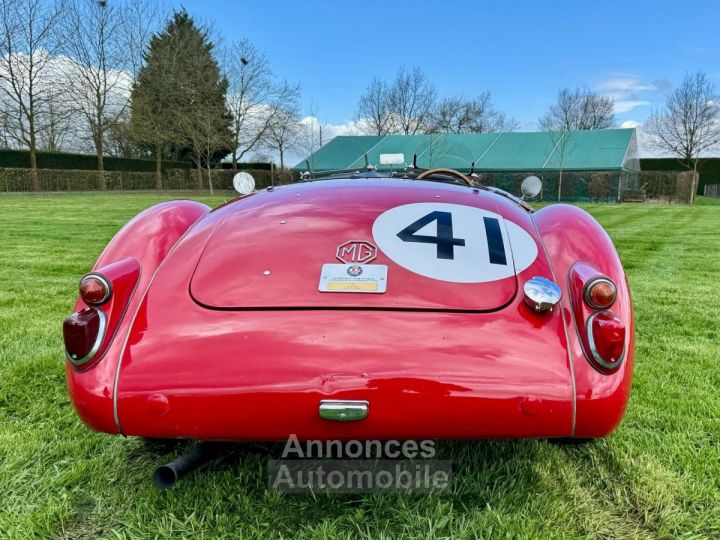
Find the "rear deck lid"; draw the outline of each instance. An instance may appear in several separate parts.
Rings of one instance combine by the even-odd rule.
[[[219,210],[220,223],[201,256],[191,280],[190,291],[193,298],[204,307],[220,309],[328,309],[336,308],[493,311],[510,303],[517,293],[516,273],[530,266],[539,254],[532,234],[501,216],[493,195],[461,187],[421,181],[359,179],[317,182],[274,189],[238,201]]]

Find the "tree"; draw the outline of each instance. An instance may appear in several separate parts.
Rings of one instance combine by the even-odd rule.
[[[720,144],[720,98],[714,86],[709,82],[705,73],[699,71],[694,74],[685,76],[680,86],[668,96],[664,109],[652,113],[646,122],[644,129],[649,138],[649,143],[658,150],[668,152],[676,156],[689,168],[697,173],[698,161],[702,154],[712,149]],[[693,199],[698,185],[693,185],[691,202]],[[696,173],[694,182],[698,181]]]
[[[552,157],[558,169],[557,201],[562,199],[563,171],[566,158],[572,146],[573,130],[590,130],[611,128],[614,124],[614,103],[612,98],[598,94],[585,88],[578,88],[573,90],[563,89],[559,91],[556,103],[550,106],[547,112],[539,121],[541,128],[548,132],[553,146]]]
[[[395,78],[391,84],[379,78],[373,79],[360,99],[357,111],[357,118],[364,131],[370,134],[383,135],[396,133],[403,134],[423,133],[430,129],[431,119],[436,97],[436,90],[419,67],[415,67],[409,70],[403,67],[397,71]]]
[[[133,136],[130,117],[130,112],[127,108],[122,116],[113,124],[109,126],[105,146],[107,155],[119,157],[130,158],[138,157],[141,153],[138,147],[137,141]],[[156,188],[160,189],[162,186],[158,186],[156,181]]]
[[[0,0],[0,104],[3,111],[2,118],[5,137],[14,140],[29,150],[33,190],[39,190],[40,186],[37,174],[37,155],[40,133],[51,95],[52,85],[50,70],[54,48],[56,23],[62,15],[62,5],[39,0]]]
[[[469,99],[462,97],[445,97],[438,103],[433,112],[432,125],[431,131],[438,133],[483,133],[488,132],[511,131],[515,128],[516,123],[513,119],[508,120],[503,113],[498,112],[493,106],[490,91],[485,91],[475,98]]]
[[[612,98],[598,94],[585,88],[578,88],[573,90],[563,89],[559,91],[556,103],[550,106],[545,115],[540,119],[539,123],[542,129],[548,131],[590,130],[611,128],[614,124],[614,103]]]
[[[572,131],[568,129],[559,131],[549,130],[548,132],[552,145],[552,153],[548,159],[553,158],[551,165],[555,165],[558,169],[557,202],[560,202],[562,198],[563,176],[564,167],[567,156],[571,149]]]
[[[307,165],[311,171],[314,170],[314,152],[323,145],[323,127],[322,123],[318,121],[315,103],[311,103],[306,116],[299,120],[299,132],[297,144],[297,148],[301,150],[304,155],[308,156]]]
[[[130,129],[134,139],[151,147],[155,158],[155,181],[157,189],[162,189],[162,161],[165,148],[169,145],[180,145],[186,142],[179,125],[179,117],[186,112],[187,102],[183,90],[188,88],[187,77],[193,66],[186,66],[192,41],[187,37],[191,34],[184,29],[188,21],[186,17],[176,12],[163,31],[152,36],[147,49],[143,54],[144,64],[139,70],[131,94],[131,109]]]
[[[214,46],[206,29],[199,27],[185,10],[173,13],[162,32],[154,35],[145,54],[145,65],[139,70],[137,82],[133,87],[131,106],[132,115],[131,124],[134,135],[138,140],[152,146],[156,161],[156,186],[162,187],[161,159],[165,148],[170,146],[178,154],[190,153],[197,168],[198,186],[203,186],[202,168],[207,167],[209,187],[212,191],[211,166],[219,158],[231,151],[230,116],[225,102],[228,85],[213,54]]]
[[[356,116],[361,121],[363,130],[368,134],[375,135],[386,135],[392,132],[393,128],[391,118],[390,91],[386,82],[378,78],[374,78],[368,86],[365,92],[361,97],[358,106]]]
[[[297,104],[291,104],[280,109],[274,114],[275,119],[271,124],[268,129],[265,145],[270,149],[278,152],[280,169],[280,173],[285,172],[285,162],[284,158],[287,151],[293,150],[299,148],[301,144],[302,128],[300,121],[300,117],[297,108]]]
[[[72,129],[72,111],[68,108],[66,100],[59,89],[52,85],[48,92],[42,121],[39,128],[39,135],[40,147],[45,150],[55,152],[61,151],[65,144],[65,142]]]
[[[270,127],[276,120],[274,115],[286,108],[286,104],[296,101],[299,97],[299,86],[275,81],[267,56],[259,50],[246,38],[231,46],[225,54],[225,70],[229,83],[227,102],[228,109],[232,117],[233,149],[232,156],[233,169],[237,170],[237,162],[262,142]]]
[[[401,69],[397,72],[394,83],[389,92],[389,100],[392,117],[392,121],[396,123],[398,131],[403,134],[415,134],[419,132],[423,132],[428,128],[436,97],[436,90],[419,67],[415,67],[411,70]]]
[[[69,59],[63,63],[64,83],[68,95],[73,101],[73,110],[84,119],[96,153],[100,188],[105,190],[104,147],[108,132],[118,121],[129,104],[134,74],[139,71],[142,60],[140,54],[142,47],[141,40],[146,39],[157,21],[153,4],[137,0],[124,4],[78,0],[68,0],[67,13],[63,19],[62,41],[63,51]]]
[[[172,35],[183,50],[176,71],[178,90],[173,106],[174,110],[173,129],[176,140],[189,146],[193,160],[196,164],[198,177],[198,188],[203,186],[202,167],[205,166],[208,174],[208,187],[213,193],[212,176],[211,170],[213,163],[230,153],[232,144],[231,117],[226,105],[226,100],[229,83],[226,77],[222,74],[219,64],[214,55],[215,46],[210,37],[207,29],[199,27],[185,11],[175,12],[168,33]]]

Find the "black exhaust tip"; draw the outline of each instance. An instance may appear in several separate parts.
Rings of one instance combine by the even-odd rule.
[[[169,465],[163,465],[156,469],[153,475],[153,481],[158,488],[162,490],[167,490],[180,479],[174,469]]]
[[[158,488],[162,490],[166,490],[170,488],[182,478],[204,464],[212,460],[217,454],[220,448],[219,443],[203,442],[199,442],[189,451],[170,462],[157,468],[153,475],[153,481]]]

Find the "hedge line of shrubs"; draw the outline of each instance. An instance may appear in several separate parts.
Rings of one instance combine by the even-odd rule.
[[[706,184],[711,184],[720,183],[720,158],[701,158],[698,164],[699,180],[697,194],[702,195]],[[641,158],[640,163],[641,171],[685,171],[690,170],[676,158]]]
[[[97,170],[97,159],[95,155],[54,152],[37,152],[38,169],[87,170]],[[140,172],[155,172],[155,161],[151,159],[121,158],[105,156],[104,161],[104,167],[106,171]],[[30,163],[29,151],[23,150],[0,149],[0,168],[30,168]],[[163,172],[173,169],[194,169],[194,164],[188,161],[181,161],[163,160],[162,165]],[[238,169],[247,170],[270,170],[270,163],[261,163],[238,163]],[[233,168],[231,163],[223,163],[220,168],[226,169]]]
[[[39,169],[37,173],[41,192],[64,191],[99,191],[99,179],[97,171],[77,170]],[[155,190],[155,174],[148,172],[120,171],[105,171],[106,190]],[[163,173],[163,190],[208,190],[207,174],[203,171],[202,187],[198,183],[197,171],[188,169],[173,169]],[[33,192],[32,170],[24,168],[0,168],[0,190],[6,192]],[[232,179],[235,173],[231,170],[213,170],[213,189],[222,190],[233,190]],[[269,186],[271,182],[270,170],[250,170],[259,189]],[[280,178],[275,174],[275,183],[280,183]]]
[[[38,169],[89,170],[97,170],[97,159],[95,155],[52,152],[37,152]],[[155,161],[150,159],[138,159],[111,157],[106,156],[104,160],[104,168],[108,171],[151,172],[155,171]],[[0,168],[30,168],[30,163],[29,151],[2,149],[0,153]],[[191,169],[194,164],[184,161],[163,161],[163,170],[176,169]]]

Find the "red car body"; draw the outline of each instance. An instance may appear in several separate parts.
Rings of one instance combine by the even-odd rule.
[[[76,313],[66,321],[67,379],[71,399],[81,418],[92,430],[155,438],[193,438],[203,440],[281,440],[293,434],[306,439],[371,439],[523,437],[602,437],[619,424],[629,397],[633,365],[633,317],[630,293],[619,257],[607,234],[589,214],[576,207],[557,203],[533,213],[513,200],[490,191],[434,182],[385,178],[363,178],[307,182],[262,190],[213,209],[192,201],[168,201],[145,210],[120,230],[97,260],[92,273],[112,284],[111,300],[92,308],[78,298]],[[440,259],[440,246],[418,234],[407,243],[414,256],[430,258],[418,268],[404,260],[406,247],[394,236],[393,219],[402,225],[403,213],[428,210],[453,214],[456,224],[448,236],[437,219],[435,236],[445,235],[458,258],[474,249],[487,259],[491,241],[471,243],[478,231],[458,230],[461,214],[500,216],[505,266],[495,279],[448,277],[454,262]],[[584,302],[583,289],[596,276],[613,281],[618,297],[606,313],[622,326],[622,357],[610,371],[596,364],[589,349],[592,316],[601,312]],[[387,266],[385,293],[320,292],[318,284],[326,264],[345,262]],[[533,276],[545,277],[559,285],[563,297],[552,312],[537,313],[524,301],[523,284]],[[358,400],[370,404],[366,419],[337,423],[318,415],[321,400]],[[78,365],[70,360],[80,333],[96,345],[88,360]],[[93,309],[103,313],[97,336],[83,326],[82,317],[95,316]]]

